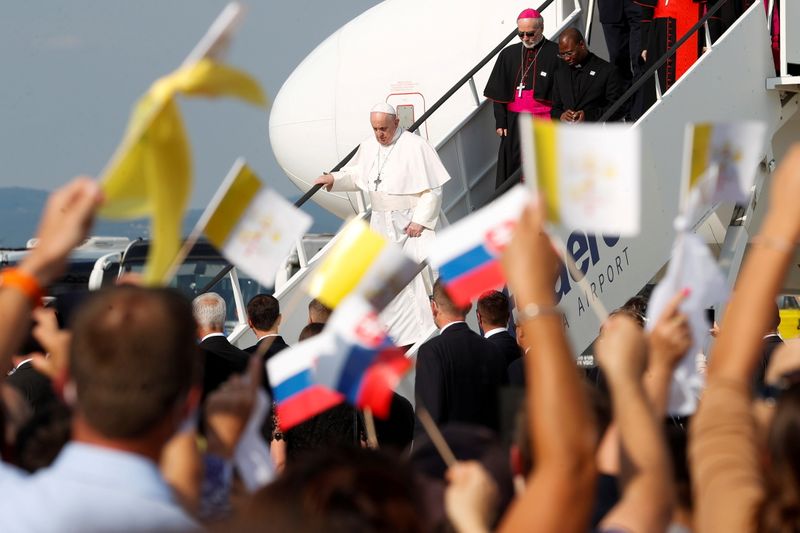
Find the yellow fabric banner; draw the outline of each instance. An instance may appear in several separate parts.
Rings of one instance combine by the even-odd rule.
[[[124,139],[102,181],[105,198],[101,216],[114,219],[126,219],[151,216],[151,243],[144,275],[147,284],[160,284],[180,249],[181,224],[191,189],[191,162],[189,144],[175,98],[177,94],[205,97],[234,97],[262,107],[266,107],[266,98],[257,81],[244,72],[205,58],[156,81],[137,104],[133,112]]]

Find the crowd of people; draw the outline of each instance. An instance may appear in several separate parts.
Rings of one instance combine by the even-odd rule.
[[[374,442],[367,442],[363,413],[344,403],[282,434],[274,416],[263,432],[279,465],[276,479],[252,494],[245,489],[232,459],[262,384],[269,390],[264,361],[286,345],[279,331],[281,317],[277,299],[259,294],[248,305],[248,319],[259,343],[245,351],[234,348],[223,336],[224,300],[209,292],[191,302],[174,290],[141,287],[129,281],[97,292],[83,302],[69,324],[60,324],[52,310],[41,306],[43,289],[63,271],[70,250],[84,239],[103,197],[94,181],[78,179],[52,194],[42,215],[37,245],[19,266],[0,272],[0,362],[9,374],[2,384],[3,461],[0,465],[0,527],[4,531],[189,531],[221,528],[246,531],[796,531],[800,526],[800,482],[795,439],[800,429],[797,346],[789,341],[774,352],[757,391],[752,384],[761,371],[764,336],[774,330],[774,302],[800,237],[800,218],[795,203],[800,193],[800,147],[793,148],[774,176],[768,215],[746,261],[709,358],[707,381],[696,415],[678,422],[665,415],[671,372],[693,344],[686,316],[679,310],[687,292],[677,293],[649,334],[644,333],[641,300],[619,309],[604,324],[595,350],[602,372],[601,384],[585,379],[577,368],[553,294],[560,261],[544,229],[540,207],[528,205],[501,260],[515,298],[516,344],[508,330],[508,299],[502,292],[488,291],[476,303],[482,335],[465,324],[470,309],[456,306],[437,282],[431,300],[432,319],[443,332],[419,349],[416,384],[417,414],[424,405],[457,460],[446,463],[433,436],[422,430],[410,402],[398,395]],[[321,332],[330,310],[313,301],[303,339]]]
[[[667,403],[674,370],[693,345],[687,317],[680,309],[687,291],[677,293],[648,333],[644,333],[646,300],[635,297],[604,322],[594,351],[601,371],[588,378],[576,365],[553,289],[562,263],[545,230],[541,207],[534,203],[526,207],[501,258],[509,292],[487,291],[475,303],[478,332],[466,324],[473,307],[456,305],[443,282],[418,274],[385,313],[390,333],[400,346],[427,338],[431,326],[440,332],[417,350],[413,399],[393,393],[388,419],[375,419],[345,402],[290,428],[283,428],[277,410],[269,407],[255,437],[268,451],[275,478],[256,486],[238,458],[260,400],[273,392],[266,362],[290,345],[321,334],[332,311],[316,299],[308,305],[308,323],[297,340],[282,337],[280,304],[271,294],[258,294],[247,303],[247,319],[257,343],[241,350],[225,338],[225,299],[211,292],[190,300],[172,289],[143,287],[133,277],[88,296],[68,318],[43,305],[44,289],[64,271],[69,253],[86,238],[104,197],[95,181],[80,177],[52,194],[42,214],[35,247],[18,266],[0,271],[0,420],[0,531],[274,531],[329,532],[524,531],[597,532],[720,531],[786,532],[800,530],[800,470],[795,444],[800,431],[800,346],[775,343],[775,300],[800,238],[800,146],[796,146],[773,175],[768,213],[749,253],[709,357],[706,386],[695,415],[681,420],[668,416]],[[412,256],[422,258],[435,237],[443,185],[450,179],[435,151],[424,140],[402,131],[392,106],[378,104],[369,115],[373,132],[350,165],[317,181],[332,190],[360,190],[370,194],[373,228]],[[529,112],[571,122],[595,121],[620,89],[614,68],[589,52],[578,30],[565,30],[556,45],[543,39],[541,15],[528,9],[518,19],[521,46],[501,55],[486,91],[496,91],[497,134],[514,140],[514,113]],[[516,71],[515,86],[495,81]]]

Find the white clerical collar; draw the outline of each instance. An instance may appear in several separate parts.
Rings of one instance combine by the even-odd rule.
[[[202,342],[209,338],[218,336],[225,337],[224,333],[218,332],[213,332],[215,333],[211,333],[203,337],[200,342]]]
[[[502,332],[507,331],[507,329],[502,327],[498,327],[500,328],[495,328],[486,332],[485,333],[483,337],[488,338],[498,333]]]
[[[264,339],[271,337],[276,337],[281,336],[277,333],[269,333],[258,338],[257,341],[258,342],[259,342]]]
[[[455,321],[447,324],[440,329],[440,335],[442,332],[443,334],[446,329],[455,324],[459,324],[466,323],[465,321]]]

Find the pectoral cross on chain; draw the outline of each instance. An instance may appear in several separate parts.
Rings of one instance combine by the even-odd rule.
[[[382,181],[379,173],[376,177],[375,182],[375,191],[377,191],[379,185]]]
[[[522,97],[522,93],[525,87],[525,85],[523,81],[521,81],[519,85],[517,87],[517,97],[520,98]]]

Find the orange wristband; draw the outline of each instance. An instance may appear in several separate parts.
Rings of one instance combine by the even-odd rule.
[[[0,271],[0,288],[6,287],[15,288],[30,299],[31,306],[35,308],[41,305],[44,292],[36,279],[28,273],[18,268],[12,267]]]

